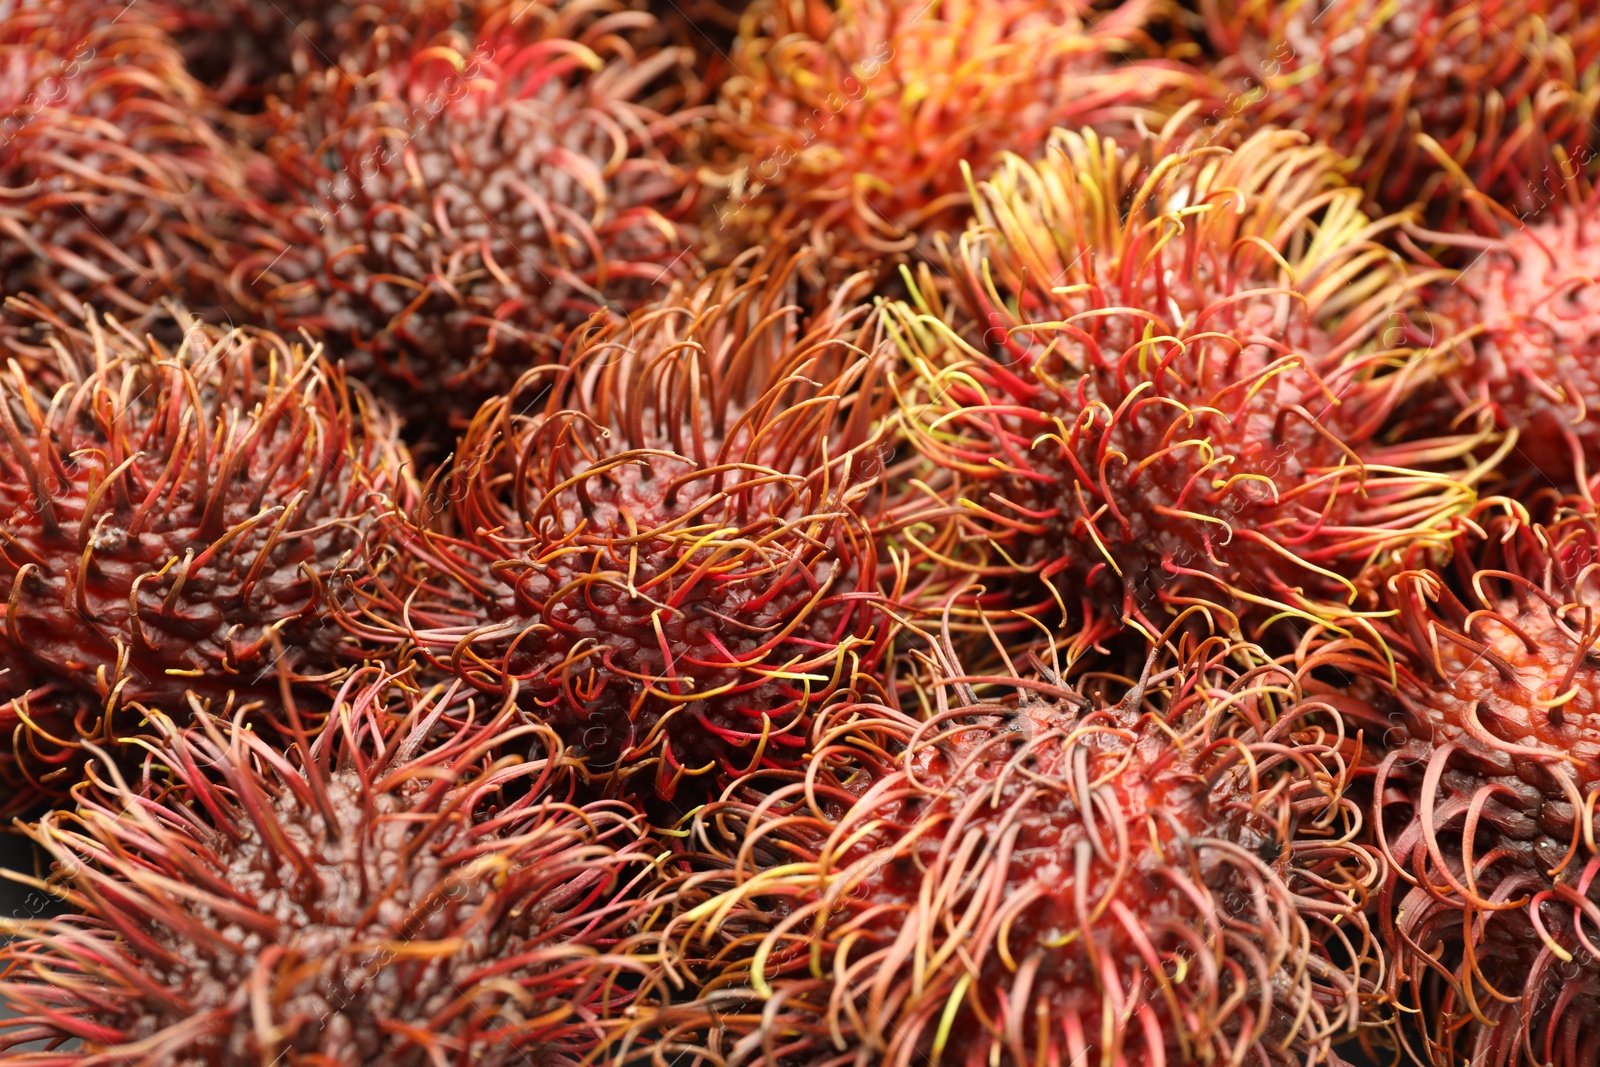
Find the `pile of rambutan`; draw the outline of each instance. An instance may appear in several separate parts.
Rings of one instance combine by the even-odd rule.
[[[0,1063],[22,1067],[628,1067],[1598,1067],[1600,1035],[1600,301],[1595,296],[1600,17],[1573,1],[1295,0],[144,0],[123,4],[21,0],[0,19],[0,866]]]

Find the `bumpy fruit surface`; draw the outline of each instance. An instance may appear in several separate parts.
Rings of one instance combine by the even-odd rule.
[[[1354,694],[1368,699],[1369,737],[1383,740],[1376,762],[1374,824],[1391,869],[1380,903],[1385,943],[1392,954],[1389,995],[1422,1008],[1428,1044],[1418,1053],[1441,1065],[1463,1062],[1578,1067],[1600,1054],[1600,1029],[1592,1025],[1600,996],[1600,951],[1594,949],[1600,868],[1594,842],[1594,799],[1600,791],[1600,668],[1596,668],[1595,564],[1600,561],[1600,542],[1591,519],[1571,512],[1544,526],[1505,515],[1483,524],[1486,537],[1463,553],[1458,581],[1431,571],[1405,571],[1388,583],[1393,619],[1375,629],[1396,659],[1350,654],[1358,647],[1346,639],[1329,644],[1325,659],[1366,677]]]
[[[151,307],[166,299],[213,318],[237,317],[239,309],[226,294],[235,243],[266,218],[261,195],[272,190],[271,175],[218,131],[225,122],[160,26],[137,6],[48,0],[6,15],[0,22],[0,183],[0,278],[8,295],[32,293],[74,312],[85,300],[128,319],[136,315],[161,316]]]
[[[1137,681],[1086,674],[1077,688],[1054,678],[956,677],[926,723],[876,705],[842,707],[819,725],[816,756],[804,772],[765,774],[734,788],[694,819],[691,839],[722,843],[725,871],[684,883],[683,902],[729,881],[733,885],[683,911],[666,938],[692,960],[719,944],[702,1000],[661,1013],[671,1039],[689,1043],[696,1008],[708,1015],[699,1039],[740,1065],[911,1064],[938,1060],[965,1065],[1206,1063],[1242,1055],[1245,1062],[1309,1064],[1326,1061],[1330,1041],[1355,1026],[1359,980],[1329,955],[1328,941],[1353,958],[1364,953],[1359,887],[1377,876],[1372,864],[1332,828],[1351,813],[1337,797],[1335,748],[1310,722],[1327,709],[1302,698],[1287,673],[1229,666],[1238,649],[1211,639]],[[1111,706],[1083,693],[1120,683],[1127,695]],[[989,703],[968,685],[1020,694]]]
[[[1154,54],[1142,25],[1151,5],[1135,1],[1099,15],[1077,0],[845,0],[837,5],[805,0],[758,0],[745,13],[732,61],[735,73],[722,87],[717,130],[739,156],[717,211],[722,226],[706,239],[783,231],[805,223],[815,245],[858,267],[891,253],[907,251],[938,226],[961,226],[967,191],[962,162],[984,173],[1003,152],[1040,153],[1053,126],[1131,129],[1136,114],[1153,126],[1201,89],[1202,77],[1180,65],[1149,58],[1118,66],[1123,53]]]
[[[617,979],[648,964],[625,954],[636,889],[650,869],[639,815],[617,804],[574,805],[558,743],[544,731],[542,758],[497,765],[484,756],[493,738],[543,730],[511,723],[512,708],[439,732],[439,724],[472,719],[458,690],[405,695],[391,678],[353,677],[320,729],[284,752],[249,729],[201,714],[188,732],[157,714],[144,775],[127,785],[102,767],[78,793],[75,811],[49,815],[30,833],[56,862],[52,885],[78,912],[60,920],[0,924],[13,939],[0,953],[0,1000],[16,1014],[0,1023],[0,1047],[8,1063],[63,1067],[107,1063],[491,1065],[575,1061],[605,1038],[609,1015],[623,1011],[630,995]]]
[[[442,506],[394,534],[404,561],[365,624],[374,640],[414,644],[486,692],[508,696],[511,685],[591,760],[591,767],[655,768],[658,790],[670,794],[681,776],[800,758],[813,708],[876,656],[885,636],[885,617],[876,607],[878,565],[869,506],[882,474],[881,352],[871,319],[835,308],[803,328],[792,304],[796,261],[754,264],[748,258],[625,323],[579,338],[561,366],[533,370],[509,396],[487,403],[461,440],[454,466],[441,480]]]
[[[1388,416],[1421,382],[1425,352],[1389,346],[1406,334],[1418,286],[1427,281],[1374,241],[1394,220],[1372,221],[1360,211],[1361,192],[1342,183],[1336,157],[1291,131],[1266,131],[1231,150],[1208,143],[1130,145],[1060,132],[1037,166],[1012,158],[977,190],[977,220],[946,258],[947,286],[925,273],[919,293],[895,308],[918,388],[908,391],[905,412],[919,449],[966,482],[951,492],[967,511],[973,543],[992,547],[973,569],[1028,574],[1043,583],[1042,605],[1134,620],[1153,634],[1191,603],[1211,605],[1251,626],[1287,615],[1315,619],[1357,601],[1368,569],[1408,545],[1441,540],[1445,518],[1472,500],[1470,481],[1410,468],[1452,461],[1472,445],[1455,437],[1391,443],[1381,436]]]
[[[1486,411],[1500,430],[1517,434],[1500,470],[1512,480],[1581,492],[1600,469],[1600,284],[1600,217],[1596,217],[1600,198],[1591,195],[1576,203],[1561,205],[1529,220],[1486,218],[1478,228],[1487,234],[1460,239],[1472,261],[1460,274],[1429,288],[1427,301],[1432,318],[1429,340],[1451,359],[1441,378],[1447,389],[1438,408],[1459,424],[1468,424]]]
[[[1219,119],[1242,113],[1254,123],[1269,122],[1300,129],[1357,161],[1354,180],[1391,209],[1434,200],[1454,183],[1450,171],[1461,167],[1481,189],[1522,210],[1549,199],[1544,187],[1566,160],[1594,161],[1596,138],[1591,122],[1600,110],[1600,18],[1584,5],[1562,0],[1490,0],[1462,5],[1445,0],[1409,0],[1376,6],[1361,0],[1298,0],[1268,4],[1223,0],[1201,0],[1209,39],[1223,57],[1215,73],[1235,89],[1216,113]]]
[[[355,65],[312,72],[271,113],[279,128],[269,146],[292,198],[278,229],[234,276],[281,329],[309,327],[372,379],[436,417],[441,403],[466,418],[483,398],[506,391],[525,367],[557,356],[565,332],[597,312],[632,309],[691,272],[693,178],[668,159],[679,119],[663,116],[683,101],[686,51],[655,47],[659,33],[650,17],[615,4],[505,5],[469,30],[451,30],[409,43],[386,37]]]
[[[0,733],[8,740],[0,760],[0,779],[14,787],[7,808],[70,788],[86,741],[110,746],[151,707],[182,718],[192,695],[213,703],[278,690],[279,681],[307,682],[341,669],[339,628],[331,617],[331,600],[363,572],[365,538],[373,515],[414,493],[395,420],[316,356],[269,334],[219,331],[191,323],[182,343],[170,350],[91,318],[78,329],[56,320],[33,379],[14,368],[0,383],[0,590],[7,609],[0,635]]]

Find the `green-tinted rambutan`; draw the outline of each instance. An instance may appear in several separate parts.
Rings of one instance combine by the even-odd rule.
[[[1198,73],[1157,58],[1117,65],[1123,53],[1156,54],[1142,27],[1151,5],[1140,0],[1097,15],[1076,0],[844,0],[836,5],[815,0],[758,0],[747,9],[731,62],[736,72],[722,87],[717,129],[738,155],[725,169],[726,192],[717,205],[718,226],[706,242],[735,249],[804,223],[816,248],[837,255],[853,268],[914,247],[926,231],[963,224],[967,189],[959,165],[965,160],[983,172],[1006,150],[1029,156],[1041,152],[1053,126],[1129,129],[1138,115],[1153,125],[1204,90]]]
[[[523,697],[597,768],[653,769],[658,790],[670,796],[681,776],[793,761],[802,754],[812,709],[878,656],[886,640],[872,515],[883,472],[883,354],[867,309],[826,308],[805,327],[791,301],[799,260],[754,264],[750,257],[625,322],[576,338],[560,366],[532,370],[507,396],[487,403],[462,437],[453,466],[441,475],[433,508],[392,535],[403,561],[384,568],[389,583],[359,623],[376,642],[410,642],[485,692],[504,697],[517,682]]]
[[[213,127],[224,121],[161,28],[134,5],[43,0],[0,18],[0,222],[0,281],[7,296],[31,292],[73,311],[85,300],[124,316],[143,314],[167,297],[207,317],[225,318],[239,310],[226,298],[232,243],[266,217],[257,193],[271,190],[271,178]]]
[[[1428,570],[1401,572],[1388,585],[1394,618],[1371,627],[1395,659],[1372,655],[1350,639],[1328,643],[1320,658],[1363,676],[1367,711],[1350,702],[1348,714],[1367,717],[1385,742],[1374,775],[1374,826],[1390,871],[1378,908],[1391,961],[1388,994],[1399,1002],[1421,1008],[1424,1063],[1575,1067],[1600,1058],[1600,948],[1596,948],[1600,903],[1593,808],[1600,791],[1600,616],[1595,613],[1600,537],[1592,517],[1568,512],[1546,526],[1504,515],[1486,523],[1475,544],[1462,546],[1458,581]]]
[[[77,914],[50,921],[0,921],[0,931],[16,939],[0,951],[0,1001],[17,1014],[0,1022],[0,1050],[9,1064],[51,1067],[283,1064],[483,1065],[573,1063],[599,1044],[629,999],[625,976],[649,970],[648,958],[627,953],[639,888],[652,871],[640,816],[619,804],[573,804],[570,772],[556,740],[542,727],[514,725],[515,709],[473,713],[457,690],[405,694],[394,680],[361,674],[348,681],[321,730],[284,752],[247,728],[201,714],[188,732],[157,713],[142,774],[127,785],[110,764],[96,763],[74,811],[49,814],[29,832],[56,860],[48,887],[71,904]],[[544,747],[536,760],[492,762],[484,753],[518,734],[537,734]]]
[[[1471,437],[1389,442],[1382,436],[1388,414],[1413,392],[1427,363],[1422,352],[1390,345],[1407,330],[1419,286],[1428,280],[1375,242],[1396,220],[1371,221],[1359,209],[1361,193],[1340,181],[1334,155],[1291,131],[1266,131],[1229,150],[1205,142],[1190,148],[1164,137],[1133,147],[1062,131],[1037,166],[1013,157],[976,190],[977,221],[945,257],[955,299],[948,308],[927,271],[910,304],[894,307],[913,380],[904,405],[918,448],[965,481],[949,493],[965,507],[973,541],[993,551],[950,562],[992,575],[1028,574],[1042,581],[1041,607],[1130,619],[1153,634],[1187,604],[1207,604],[1254,626],[1285,615],[1316,619],[1358,601],[1367,569],[1415,543],[1444,543],[1448,518],[1473,501],[1470,471],[1453,478],[1408,468],[1449,462],[1477,443]]]
[[[1594,160],[1596,137],[1592,124],[1600,109],[1600,16],[1571,0],[1407,0],[1379,5],[1363,0],[1290,0],[1278,4],[1243,0],[1199,0],[1209,41],[1222,56],[1215,73],[1235,89],[1216,114],[1222,119],[1241,113],[1253,123],[1271,122],[1300,129],[1355,160],[1354,180],[1390,210],[1437,197],[1452,181],[1426,142],[1430,139],[1483,190],[1520,209],[1554,163],[1565,156]]]
[[[652,1014],[647,1025],[661,1047],[705,1050],[728,1063],[763,1067],[1086,1064],[1132,1067],[1208,1063],[1310,1064],[1328,1061],[1329,1044],[1356,1028],[1365,983],[1357,961],[1372,958],[1360,905],[1379,872],[1369,856],[1348,841],[1360,819],[1339,794],[1344,776],[1327,707],[1301,697],[1293,678],[1254,651],[1209,638],[1133,679],[1085,671],[1072,686],[1047,667],[1040,677],[970,677],[948,663],[925,722],[878,705],[839,706],[817,724],[813,757],[802,772],[764,772],[735,786],[692,820],[693,866],[721,855],[711,874],[687,877],[663,939],[689,970],[706,969],[701,999]],[[1114,687],[1125,695],[1108,705],[1099,691]]]
[[[0,737],[0,779],[9,789],[1,808],[15,808],[71,787],[85,740],[106,745],[139,722],[138,708],[158,707],[177,718],[189,708],[188,693],[221,703],[227,693],[276,692],[280,677],[299,683],[338,670],[341,631],[330,615],[330,601],[361,574],[371,517],[386,507],[412,502],[414,488],[395,419],[318,358],[272,335],[189,326],[183,342],[171,350],[91,318],[79,329],[52,327],[32,378],[15,363],[0,382],[0,595],[7,608],[0,634]]]
[[[314,72],[269,110],[279,128],[268,146],[292,195],[277,234],[235,272],[236,284],[257,293],[278,329],[311,328],[378,386],[421,401],[434,418],[442,404],[465,417],[486,397],[506,391],[526,367],[557,356],[564,333],[599,310],[627,310],[665,292],[674,278],[692,275],[690,215],[696,197],[692,176],[669,162],[675,130],[688,116],[666,116],[684,101],[687,51],[658,47],[651,17],[616,3],[503,4],[470,32],[452,31],[376,52],[357,65]]]

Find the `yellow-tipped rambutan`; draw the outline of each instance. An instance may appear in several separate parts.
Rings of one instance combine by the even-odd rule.
[[[0,382],[0,597],[6,605],[0,632],[0,737],[0,778],[10,791],[0,808],[14,808],[71,786],[85,740],[108,746],[152,707],[180,717],[189,706],[188,693],[221,703],[227,693],[276,692],[280,677],[299,683],[340,669],[340,632],[330,602],[363,574],[367,533],[375,513],[413,499],[414,488],[395,419],[319,358],[270,334],[221,331],[191,323],[181,344],[169,349],[92,317],[80,327],[50,326],[37,373],[29,377],[16,362]]]
[[[1600,110],[1600,17],[1583,5],[1562,0],[1484,0],[1463,4],[1442,0],[1410,0],[1376,5],[1363,0],[1295,0],[1263,4],[1250,0],[1199,0],[1209,41],[1222,57],[1214,73],[1234,88],[1217,115],[1296,127],[1354,159],[1354,180],[1390,210],[1450,195],[1454,171],[1464,170],[1479,187],[1516,208],[1526,207],[1550,166],[1565,158],[1594,161],[1597,138],[1592,124]]]
[[[1316,619],[1357,601],[1367,569],[1410,545],[1445,542],[1447,519],[1474,500],[1470,471],[1451,477],[1410,468],[1447,462],[1469,451],[1476,438],[1386,441],[1385,421],[1426,369],[1423,353],[1400,345],[1425,280],[1376,241],[1396,220],[1371,220],[1360,211],[1361,192],[1342,183],[1334,155],[1291,131],[1265,131],[1232,148],[1160,139],[1130,146],[1062,131],[1037,166],[1012,157],[976,189],[977,221],[944,256],[955,299],[948,306],[927,270],[910,303],[893,306],[910,378],[903,406],[917,447],[962,481],[950,493],[965,506],[971,541],[991,546],[987,557],[948,560],[992,575],[1027,573],[1043,581],[1040,605],[1134,620],[1150,634],[1163,629],[1169,612],[1200,602],[1255,626],[1286,615]]]
[[[320,730],[283,752],[246,727],[200,714],[189,731],[156,713],[141,775],[126,783],[112,762],[96,762],[72,812],[50,813],[29,833],[55,860],[54,875],[38,886],[62,897],[76,913],[56,920],[0,923],[12,941],[0,951],[0,1000],[15,1014],[0,1021],[0,1047],[8,1064],[87,1067],[94,1064],[471,1065],[571,1063],[601,1044],[629,1001],[628,978],[649,970],[648,958],[627,953],[642,889],[653,871],[641,816],[617,803],[578,805],[571,800],[572,775],[556,739],[543,727],[515,724],[515,708],[471,710],[458,689],[405,693],[402,682],[362,672],[345,684]],[[534,759],[492,761],[486,752],[520,733],[543,743]]]
[[[736,73],[722,86],[717,125],[721,138],[740,154],[724,169],[725,193],[716,208],[718,222],[706,243],[740,249],[751,239],[805,225],[816,248],[836,255],[852,269],[913,248],[926,231],[963,225],[967,190],[959,168],[963,160],[984,171],[1004,152],[1038,154],[1054,126],[1132,129],[1137,116],[1154,125],[1202,90],[1200,74],[1158,58],[1119,63],[1125,53],[1157,54],[1142,28],[1152,4],[1138,0],[1098,14],[1078,0],[844,0],[836,5],[815,0],[758,0],[746,11],[732,60]]]
[[[816,726],[813,757],[803,771],[759,773],[695,815],[689,838],[718,869],[680,882],[679,912],[662,934],[667,951],[708,974],[700,999],[648,1017],[662,1047],[705,1050],[742,1067],[1094,1064],[1116,1067],[1223,1062],[1299,1065],[1327,1062],[1330,1043],[1354,1031],[1370,981],[1359,973],[1372,954],[1360,908],[1379,869],[1351,840],[1361,820],[1339,793],[1345,774],[1329,708],[1301,696],[1293,676],[1254,651],[1214,638],[1184,645],[1136,679],[1086,670],[1071,685],[1043,664],[1040,676],[973,677],[946,663],[925,722],[880,705],[837,705]]]
[[[363,619],[348,622],[380,643],[411,643],[485,692],[505,696],[512,686],[598,769],[654,770],[658,790],[670,796],[682,776],[794,761],[803,753],[811,711],[881,652],[886,639],[872,511],[882,490],[886,359],[867,309],[827,308],[804,327],[792,300],[800,258],[756,263],[748,257],[626,322],[576,338],[561,365],[533,370],[505,397],[487,402],[462,438],[452,467],[440,476],[432,513],[401,522],[394,536],[399,556]]]
[[[692,177],[669,160],[686,92],[686,50],[656,47],[659,33],[651,17],[616,3],[498,4],[480,24],[377,50],[355,67],[314,71],[269,110],[279,127],[269,146],[292,197],[276,235],[235,271],[235,284],[259,297],[278,329],[309,327],[378,386],[404,393],[436,417],[441,403],[465,419],[485,397],[506,391],[524,368],[556,357],[565,332],[598,311],[632,309],[694,272],[689,219],[697,196]]]

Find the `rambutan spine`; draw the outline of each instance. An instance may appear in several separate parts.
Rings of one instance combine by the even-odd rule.
[[[1345,777],[1336,718],[1258,651],[1243,656],[1266,666],[1244,671],[1228,664],[1241,647],[1217,638],[1187,646],[1139,678],[1097,678],[1128,688],[1123,701],[1107,707],[1057,676],[971,675],[945,664],[937,709],[926,723],[879,705],[838,705],[818,719],[812,758],[803,770],[758,772],[693,817],[677,916],[662,931],[685,974],[703,970],[701,1000],[664,1009],[648,1020],[663,1047],[704,1050],[739,1065],[1098,1062],[1118,1065],[1203,1062],[1232,1056],[1282,1064],[1322,1062],[1332,1041],[1354,1031],[1371,984],[1358,963],[1333,964],[1329,944],[1345,959],[1371,962],[1375,951],[1360,913],[1380,867],[1352,841],[1362,822],[1355,806],[1338,795]]]
[[[38,1067],[86,1067],[98,1063],[246,1062],[431,1064],[572,1063],[605,1044],[631,998],[625,975],[649,975],[652,964],[631,942],[652,868],[641,816],[623,805],[572,800],[572,767],[548,728],[521,722],[513,705],[487,714],[456,686],[417,693],[405,678],[365,671],[346,680],[322,726],[283,752],[261,734],[200,712],[188,731],[156,712],[141,774],[125,783],[113,760],[97,760],[71,814],[51,813],[31,833],[56,860],[56,874],[39,888],[63,896],[78,914],[50,921],[0,922],[12,942],[0,950],[0,997],[19,1014],[0,1023],[0,1044],[11,1062]],[[531,743],[532,759],[494,759],[491,752],[520,738]]]
[[[487,403],[462,438],[453,466],[439,477],[422,513],[395,517],[397,558],[367,609],[346,623],[380,646],[413,646],[483,691],[504,696],[512,685],[600,770],[655,768],[657,791],[670,795],[681,778],[800,758],[811,711],[881,655],[889,636],[871,508],[881,507],[887,392],[876,324],[866,309],[835,302],[803,328],[793,300],[796,271],[806,258],[777,255],[762,263],[749,257],[632,319],[577,337],[559,366],[532,370],[510,395]]]
[[[276,692],[280,674],[299,684],[331,679],[351,665],[330,605],[361,579],[374,517],[388,507],[410,504],[416,490],[395,418],[319,358],[270,334],[183,324],[183,342],[171,349],[94,316],[75,326],[35,306],[46,340],[33,376],[14,363],[0,390],[0,593],[6,603],[0,646],[6,673],[0,676],[0,730],[10,743],[0,758],[0,777],[16,790],[2,807],[16,809],[69,789],[86,740],[111,747],[151,708],[179,718],[188,712],[190,692],[220,708],[230,697]]]
[[[1360,599],[1367,570],[1415,544],[1446,545],[1450,518],[1472,504],[1480,466],[1439,474],[1487,436],[1462,434],[1390,443],[1381,437],[1387,415],[1425,381],[1433,362],[1425,351],[1388,345],[1415,309],[1417,290],[1437,274],[1410,270],[1375,240],[1401,220],[1370,220],[1360,211],[1360,192],[1341,183],[1336,156],[1290,131],[1263,131],[1232,150],[1170,131],[1138,147],[1058,130],[1047,159],[1033,166],[1013,156],[973,190],[977,220],[945,256],[949,287],[925,270],[889,315],[907,358],[902,408],[913,443],[960,482],[950,493],[966,509],[972,542],[990,544],[989,557],[952,562],[984,575],[1033,575],[1044,588],[1040,606],[1071,610],[1061,584],[1083,587],[1153,637],[1185,605],[1204,604],[1257,629],[1283,617],[1314,621],[1344,612]]]

